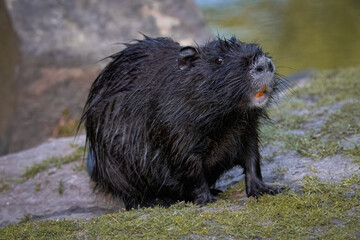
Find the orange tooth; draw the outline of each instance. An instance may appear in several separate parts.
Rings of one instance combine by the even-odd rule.
[[[266,90],[266,85],[264,85],[264,86],[259,93],[256,94],[256,98],[257,97],[263,96],[263,94]]]

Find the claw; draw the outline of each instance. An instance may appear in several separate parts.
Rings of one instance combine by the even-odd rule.
[[[257,181],[253,181],[249,187],[248,185],[246,191],[248,197],[253,196],[255,197],[261,195],[266,194],[275,195],[281,192],[281,187],[277,186],[270,186],[259,180]]]
[[[201,195],[197,197],[194,201],[195,204],[200,205],[205,205],[205,204],[217,201],[219,198],[211,194],[201,194]]]

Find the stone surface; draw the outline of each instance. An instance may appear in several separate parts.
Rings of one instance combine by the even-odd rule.
[[[74,151],[76,146],[80,145],[81,146],[85,144],[85,134],[76,138],[72,137],[56,139],[49,139],[42,144],[34,148],[26,150],[16,153],[10,154],[0,157],[0,179],[15,179],[23,173],[26,168],[36,163],[39,163],[48,158],[68,155]]]
[[[92,191],[90,179],[85,171],[79,171],[74,168],[82,162],[77,161],[64,165],[59,168],[55,167],[39,173],[34,177],[21,184],[15,182],[25,170],[26,167],[42,161],[51,157],[60,156],[64,156],[71,153],[76,149],[74,145],[83,146],[85,141],[85,136],[73,137],[57,139],[50,139],[37,147],[24,151],[0,157],[0,179],[9,184],[9,190],[0,193],[0,226],[4,226],[10,223],[19,221],[29,215],[32,219],[37,220],[59,219],[64,217],[69,218],[88,218],[106,213],[115,211],[123,206],[121,202],[117,202],[108,196],[98,195]]]
[[[123,1],[109,0],[100,2],[92,0],[82,0],[72,1],[62,0],[56,1],[28,0],[5,0],[0,2],[0,77],[2,81],[0,111],[0,155],[34,146],[52,136],[61,116],[61,112],[67,108],[71,118],[78,119],[87,96],[88,91],[91,84],[106,62],[100,60],[124,47],[118,43],[126,43],[134,39],[142,38],[140,32],[154,37],[159,36],[169,36],[184,44],[200,43],[210,38],[210,33],[206,28],[200,12],[192,0],[179,1],[171,0],[127,0]]]

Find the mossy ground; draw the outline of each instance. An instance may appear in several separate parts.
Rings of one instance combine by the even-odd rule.
[[[265,238],[284,239],[357,239],[360,235],[360,175],[354,175],[338,183],[322,182],[314,177],[305,177],[304,182],[304,188],[299,192],[291,190],[282,193],[276,196],[265,195],[257,199],[249,199],[244,207],[238,207],[233,199],[227,198],[203,207],[196,206],[192,204],[179,203],[167,209],[158,207],[128,211],[121,211],[88,220],[64,220],[39,222],[31,221],[21,224],[10,225],[0,230],[1,238],[10,239],[22,238],[29,239],[98,239],[124,239],[128,238],[141,239],[171,239],[196,237],[231,238],[253,238],[257,236]]]
[[[305,86],[294,90],[291,93],[292,98],[280,105],[273,107],[270,111],[270,117],[276,121],[272,124],[265,124],[261,130],[261,138],[264,145],[271,144],[277,144],[288,150],[295,150],[305,157],[310,157],[314,160],[319,160],[337,154],[349,154],[353,157],[358,157],[360,152],[360,147],[358,142],[352,142],[351,147],[344,147],[342,141],[349,141],[348,138],[360,134],[360,97],[357,91],[360,89],[360,68],[351,68],[344,70],[335,70],[318,72],[314,77],[313,81]]]
[[[9,188],[9,184],[5,183],[3,179],[0,179],[0,193],[4,191],[9,190],[10,186]]]
[[[278,239],[360,239],[360,172],[339,181],[323,181],[314,176],[305,176],[302,180],[303,187],[297,190],[288,188],[276,196],[265,195],[255,199],[243,198],[244,182],[239,183],[221,194],[221,200],[201,207],[181,202],[166,209],[159,207],[118,212],[89,219],[47,221],[43,222],[29,221],[19,224],[13,224],[0,229],[0,239],[126,239],[130,238],[139,239],[244,238],[250,239],[256,237]],[[296,151],[304,157],[309,157],[316,161],[335,154],[353,159],[354,168],[360,163],[360,147],[357,140],[360,132],[360,97],[357,92],[360,88],[360,68],[350,68],[352,69],[327,71],[317,73],[309,85],[294,90],[291,99],[283,104],[273,107],[270,114],[275,121],[271,124],[266,124],[262,129],[262,140],[264,145],[271,144],[281,147],[282,151]],[[280,165],[272,174],[286,174],[287,170]]]

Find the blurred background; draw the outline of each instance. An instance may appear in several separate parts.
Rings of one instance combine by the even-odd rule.
[[[258,43],[273,56],[279,73],[285,75],[289,75],[309,69],[332,69],[360,65],[360,0],[354,0],[203,0],[186,0],[182,1],[170,0],[108,0],[104,1],[86,0],[71,1],[67,0],[0,0],[0,97],[0,155],[18,151],[38,145],[50,137],[60,137],[73,135],[91,84],[107,62],[99,60],[123,48],[119,43],[142,37],[141,32],[153,37],[160,36],[169,36],[183,44],[203,43],[215,35],[230,37],[235,34],[241,41]]]
[[[310,68],[321,69],[332,69],[360,65],[360,0],[354,0],[231,0],[195,0],[203,11],[206,21],[214,32],[229,37],[234,34],[243,41],[260,43],[266,51],[270,52],[275,59],[280,73],[287,75]]]

